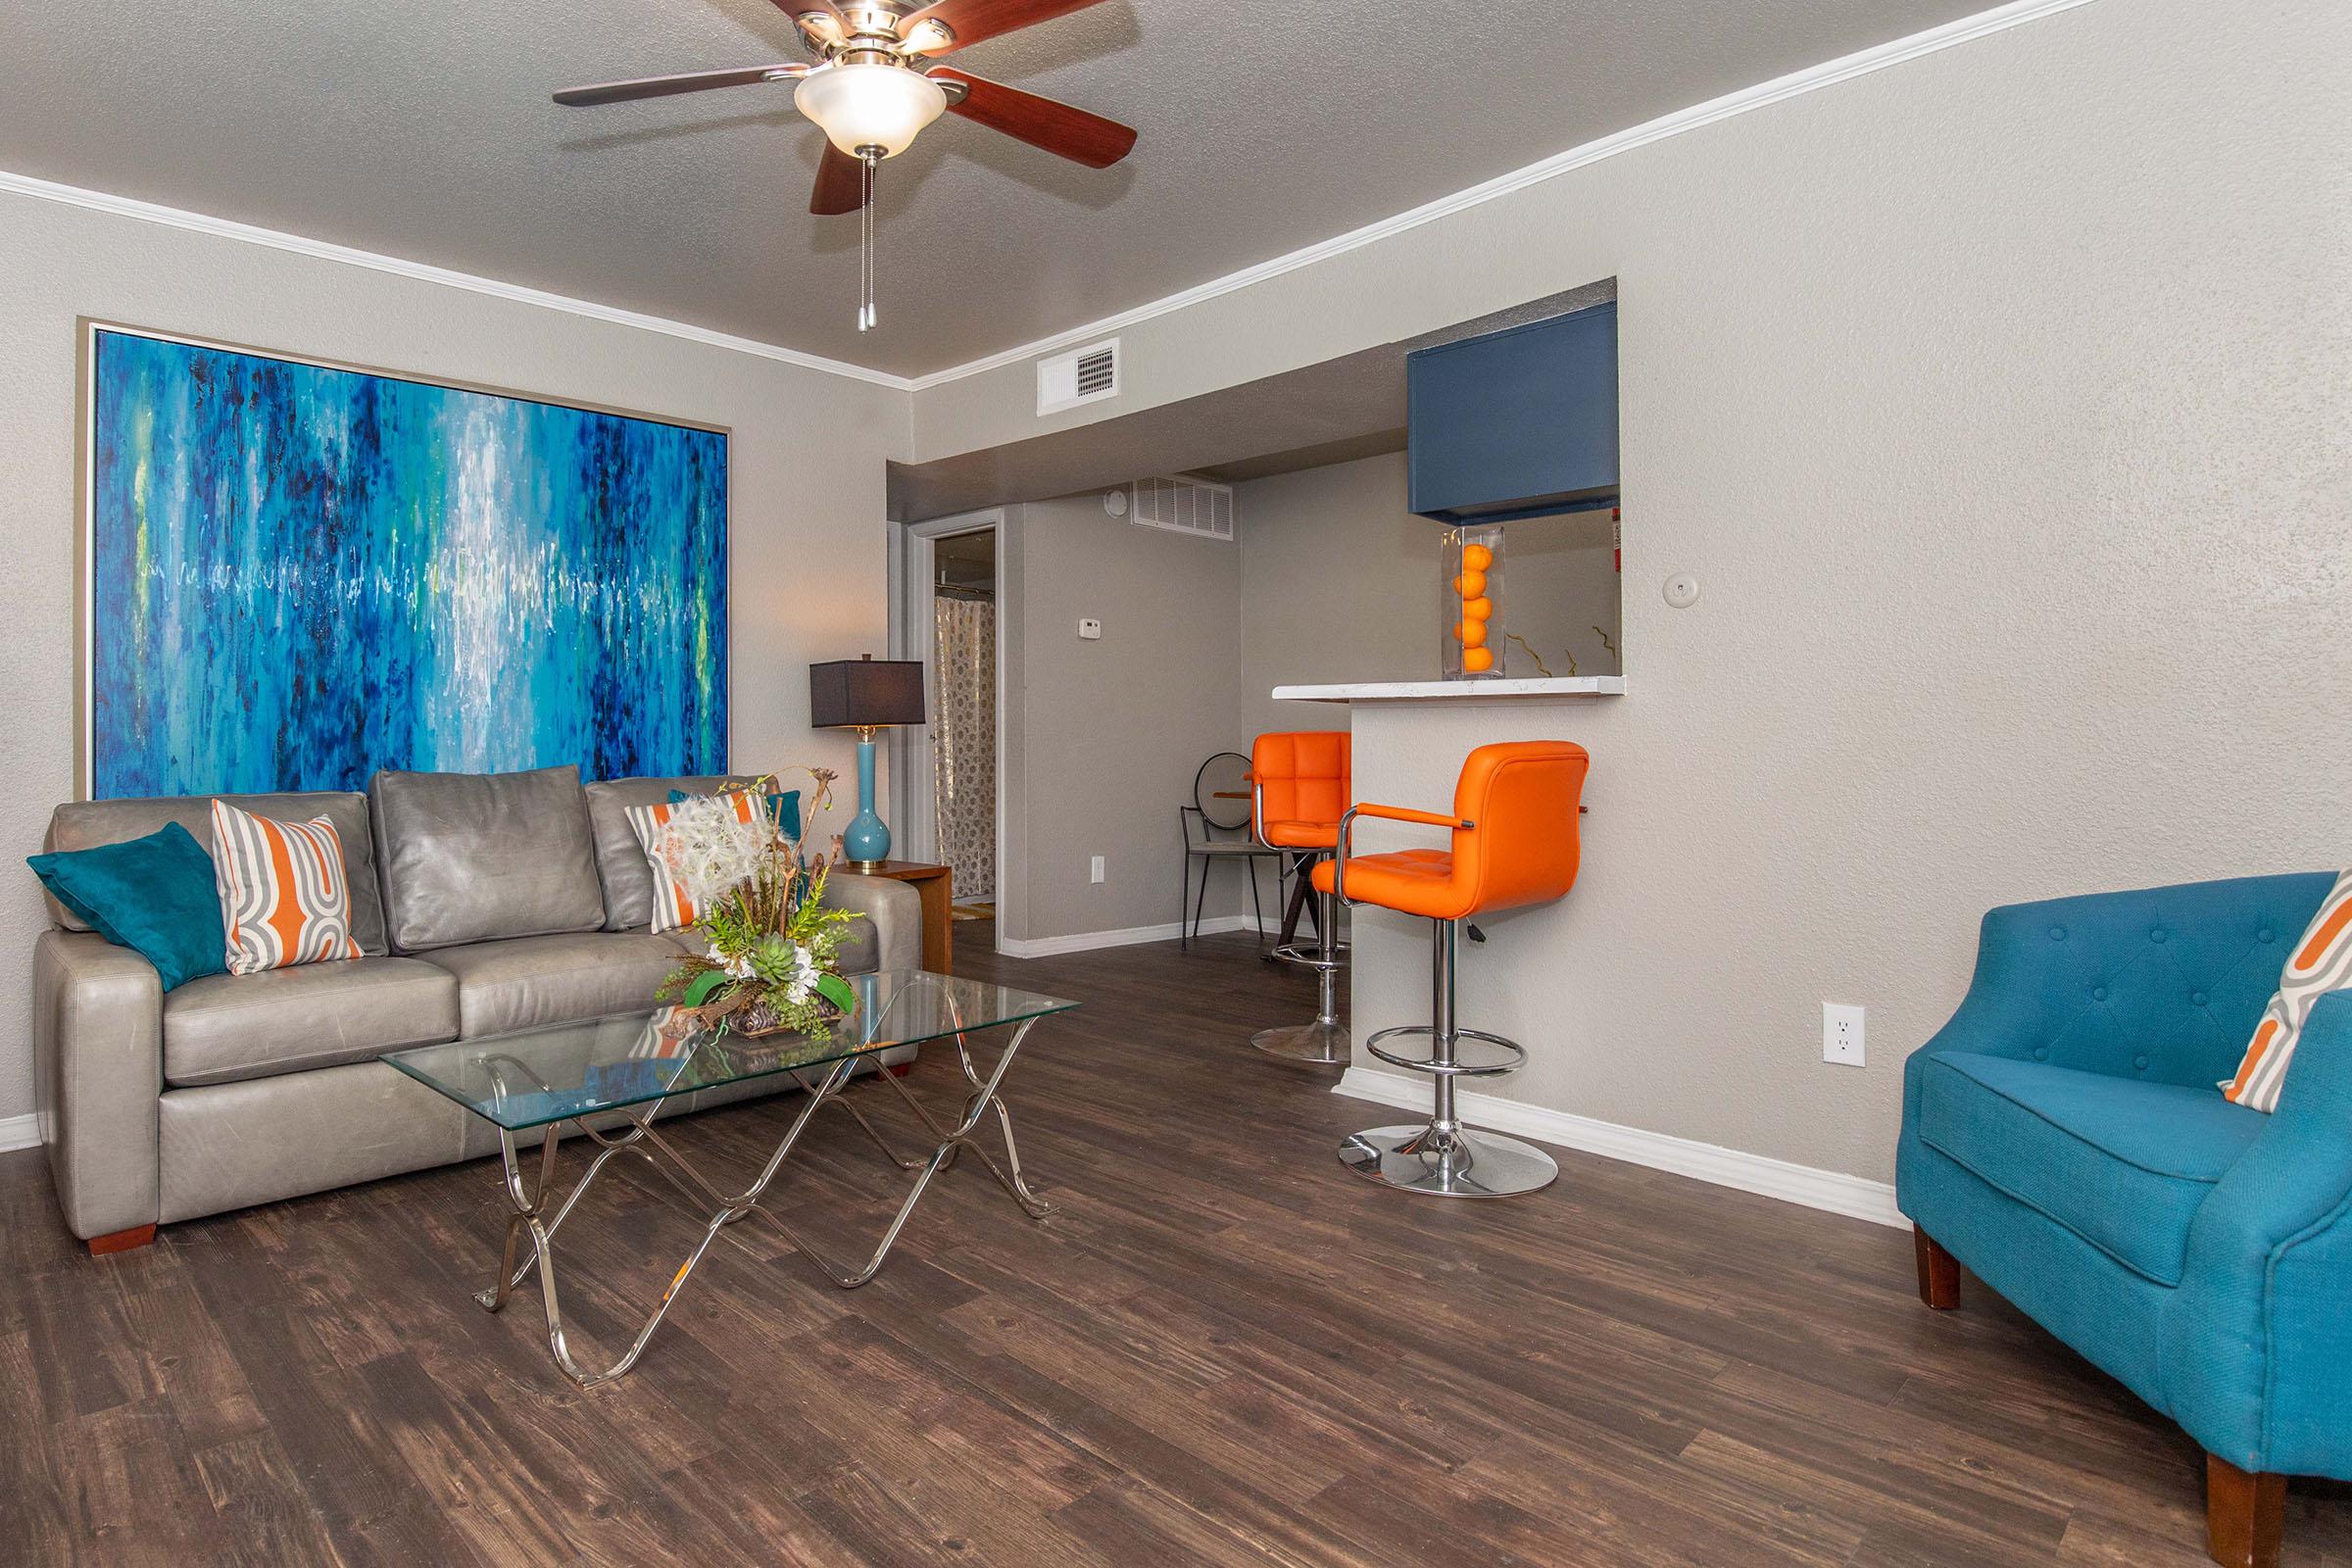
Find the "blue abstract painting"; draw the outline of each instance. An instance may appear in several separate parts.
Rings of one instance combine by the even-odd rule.
[[[722,772],[727,767],[727,438],[721,432],[94,327],[90,375],[87,727],[91,797],[362,788],[376,768],[484,772],[576,762],[586,778]]]

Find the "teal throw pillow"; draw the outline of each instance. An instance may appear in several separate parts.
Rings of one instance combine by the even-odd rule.
[[[60,903],[111,943],[136,951],[156,967],[166,993],[193,978],[225,971],[226,941],[212,857],[181,825],[172,823],[143,838],[77,851],[49,853],[28,858],[27,863]]]

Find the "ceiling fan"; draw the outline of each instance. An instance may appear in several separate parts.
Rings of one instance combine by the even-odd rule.
[[[793,81],[796,108],[827,134],[809,207],[814,215],[863,214],[858,330],[875,327],[872,191],[878,163],[905,150],[925,126],[949,112],[1090,168],[1107,168],[1125,157],[1138,139],[1134,128],[1060,102],[1019,90],[930,61],[968,45],[1082,9],[1100,0],[940,0],[924,5],[894,0],[772,0],[794,20],[813,60],[612,81],[555,92],[557,104],[581,107],[768,82]]]

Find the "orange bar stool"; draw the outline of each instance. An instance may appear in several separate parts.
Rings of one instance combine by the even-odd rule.
[[[1350,1059],[1349,1036],[1337,1017],[1337,979],[1344,945],[1338,941],[1338,899],[1325,889],[1316,917],[1317,944],[1309,953],[1294,940],[1298,903],[1309,891],[1308,872],[1332,855],[1351,791],[1351,736],[1344,731],[1267,733],[1256,738],[1251,753],[1252,827],[1259,842],[1295,859],[1299,875],[1298,895],[1286,919],[1284,939],[1272,950],[1275,957],[1318,971],[1318,1014],[1312,1022],[1261,1030],[1252,1036],[1252,1045],[1275,1055],[1315,1064],[1344,1064]]]
[[[1384,1127],[1352,1136],[1340,1147],[1341,1162],[1359,1175],[1403,1191],[1443,1197],[1499,1197],[1536,1192],[1557,1178],[1557,1163],[1531,1143],[1461,1127],[1455,1108],[1457,1079],[1508,1074],[1526,1059],[1523,1047],[1501,1037],[1457,1026],[1455,1014],[1456,941],[1459,924],[1469,917],[1557,901],[1571,890],[1579,871],[1581,792],[1590,766],[1587,751],[1571,743],[1546,741],[1483,746],[1472,752],[1461,771],[1450,815],[1374,804],[1356,804],[1343,814],[1333,859],[1313,870],[1314,885],[1349,905],[1367,904],[1428,918],[1433,926],[1432,1023],[1384,1029],[1367,1038],[1366,1049],[1377,1058],[1435,1078],[1435,1112],[1425,1125]],[[1450,829],[1450,848],[1351,856],[1348,838],[1358,816]],[[1428,1056],[1396,1054],[1381,1043],[1401,1036],[1428,1036]]]

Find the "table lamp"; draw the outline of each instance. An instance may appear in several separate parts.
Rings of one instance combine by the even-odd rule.
[[[889,858],[891,834],[875,810],[875,730],[880,727],[926,723],[921,661],[875,661],[867,655],[858,660],[814,663],[809,666],[811,724],[818,728],[857,728],[859,736],[858,761],[859,810],[843,834],[844,854],[857,866],[870,868]]]

